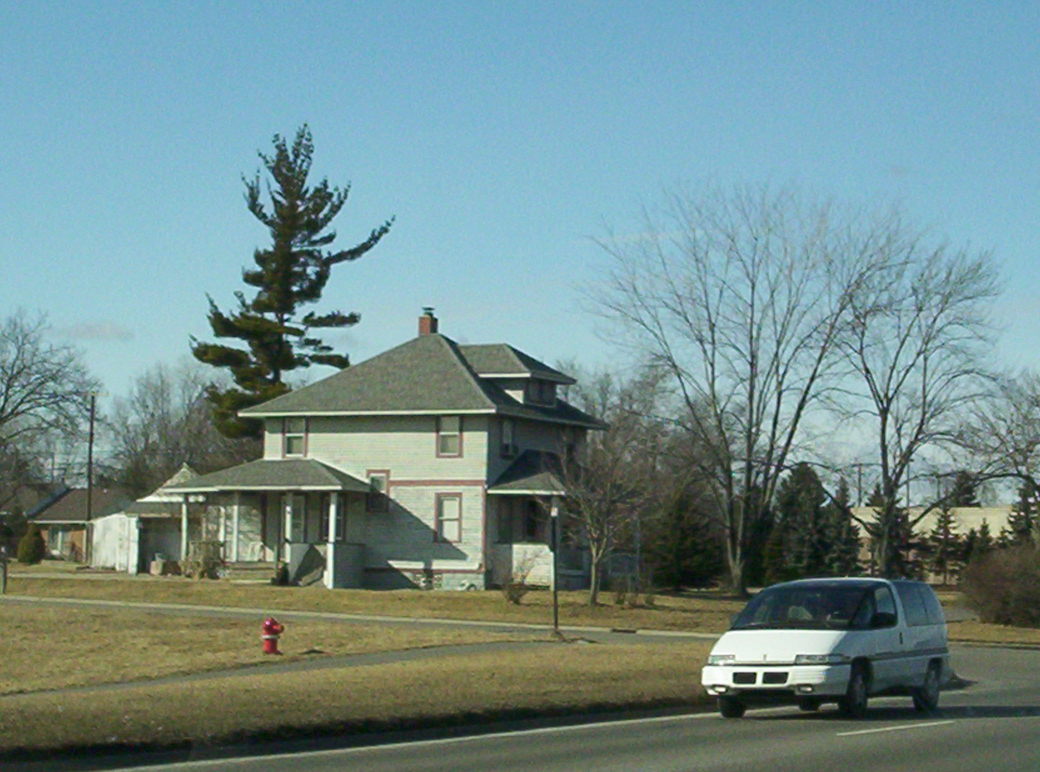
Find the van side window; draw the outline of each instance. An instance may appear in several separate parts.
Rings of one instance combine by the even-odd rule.
[[[895,625],[898,619],[894,599],[888,587],[880,587],[875,590],[875,602],[876,608],[875,617],[882,615],[888,615],[891,622],[879,626],[891,626]]]
[[[918,590],[923,600],[926,611],[929,624],[945,624],[945,616],[940,603],[934,591],[929,587],[923,585],[919,585]]]
[[[929,624],[928,615],[919,585],[908,582],[898,582],[896,587],[906,614],[906,621],[909,626],[921,626]]]

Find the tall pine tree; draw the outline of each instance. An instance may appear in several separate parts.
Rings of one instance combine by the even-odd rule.
[[[974,476],[966,470],[959,470],[955,475],[947,499],[952,507],[976,507],[980,506],[978,498],[978,484]]]
[[[229,369],[235,386],[223,390],[213,385],[208,391],[217,427],[228,437],[260,436],[260,423],[239,420],[237,411],[287,393],[286,374],[316,364],[343,368],[349,364],[348,357],[334,352],[314,331],[347,327],[360,321],[357,313],[301,311],[319,300],[335,264],[358,259],[372,249],[391,228],[393,217],[372,231],[367,239],[349,249],[329,250],[337,234],[328,228],[346,202],[350,188],[330,187],[326,178],[312,187],[308,185],[314,147],[308,126],[301,126],[291,146],[280,134],[273,137],[274,155],[258,154],[271,178],[266,185],[269,206],[263,201],[260,176],[245,180],[247,209],[270,231],[271,247],[254,251],[255,268],[243,270],[243,281],[257,291],[251,299],[236,291],[238,307],[225,314],[210,297],[209,321],[215,337],[239,339],[246,349],[192,339],[192,352],[201,362]]]
[[[827,530],[826,542],[830,545],[825,560],[826,571],[827,575],[842,576],[853,575],[859,573],[860,532],[853,519],[848,485],[845,479],[841,477],[836,494],[825,509],[825,526]]]
[[[807,463],[798,463],[780,485],[777,493],[775,506],[777,521],[773,531],[779,529],[782,536],[783,569],[778,573],[787,578],[824,575],[827,571],[827,559],[832,546],[828,539],[832,535],[827,526],[825,510],[826,493],[815,471]],[[776,567],[772,566],[773,573],[777,572]]]

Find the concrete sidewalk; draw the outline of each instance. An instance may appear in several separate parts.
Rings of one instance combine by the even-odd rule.
[[[266,662],[187,674],[179,674],[148,679],[142,679],[49,689],[43,689],[0,695],[0,702],[24,696],[56,695],[99,692],[245,676],[260,676],[386,664],[427,659],[523,649],[551,645],[551,640],[538,641],[510,641],[423,647],[403,650],[332,656],[316,653],[309,658],[280,661],[276,659]]]
[[[12,595],[0,595],[0,604],[9,602],[40,605],[65,606],[72,608],[92,607],[113,610],[127,609],[178,615],[247,617],[260,619],[272,615],[284,621],[327,621],[351,624],[381,624],[451,628],[473,628],[502,633],[533,632],[551,633],[552,625],[542,624],[456,619],[310,611],[286,609],[229,607],[186,604],[131,602],[104,600]],[[560,625],[561,632],[603,642],[677,642],[690,639],[715,640],[720,634],[661,630],[626,630],[593,626]]]

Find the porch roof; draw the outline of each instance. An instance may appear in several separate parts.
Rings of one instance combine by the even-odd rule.
[[[488,494],[513,495],[565,495],[566,488],[561,478],[562,466],[559,457],[555,454],[544,451],[525,450],[497,479],[488,489]]]
[[[293,490],[371,492],[368,484],[338,469],[313,459],[261,459],[190,479],[181,483],[168,486],[163,490],[168,492],[185,493],[201,493],[225,491],[248,491]]]

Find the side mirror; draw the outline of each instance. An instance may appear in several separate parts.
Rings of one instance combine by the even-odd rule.
[[[896,623],[896,616],[894,613],[884,612],[877,612],[872,616],[870,627],[874,629],[894,626]]]

